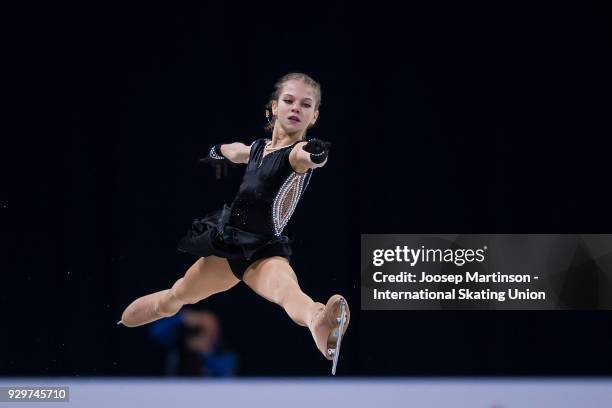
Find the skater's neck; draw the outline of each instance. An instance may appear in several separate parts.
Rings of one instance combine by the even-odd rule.
[[[297,142],[304,140],[303,138],[304,132],[286,133],[281,127],[275,127],[270,145],[270,148],[282,147],[291,145]]]

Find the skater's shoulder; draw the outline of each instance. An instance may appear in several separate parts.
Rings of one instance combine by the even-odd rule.
[[[261,146],[265,146],[266,143],[270,141],[270,139],[264,138],[256,138],[252,140],[250,144],[247,144],[249,148],[253,148]]]

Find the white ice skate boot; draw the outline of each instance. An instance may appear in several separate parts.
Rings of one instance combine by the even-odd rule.
[[[340,351],[341,340],[348,327],[350,316],[348,304],[342,296],[336,294],[329,299],[326,305],[319,310],[312,319],[308,326],[316,343],[317,347],[328,360],[333,360],[332,374],[335,375],[337,365]]]

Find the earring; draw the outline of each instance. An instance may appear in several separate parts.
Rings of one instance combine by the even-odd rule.
[[[272,126],[272,124],[270,120],[270,112],[267,108],[265,111],[266,118],[268,122],[269,125]]]

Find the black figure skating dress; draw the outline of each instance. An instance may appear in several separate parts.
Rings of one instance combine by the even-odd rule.
[[[263,158],[264,148],[269,139],[258,139],[251,144],[249,160],[238,193],[230,206],[224,205],[223,210],[214,212],[201,219],[194,220],[191,228],[178,244],[178,249],[191,254],[205,257],[211,255],[226,258],[234,274],[240,279],[250,264],[260,259],[278,255],[289,260],[291,255],[290,239],[283,231],[307,186],[312,174],[312,168],[305,173],[295,173],[289,162],[289,154],[295,144],[270,152]]]

